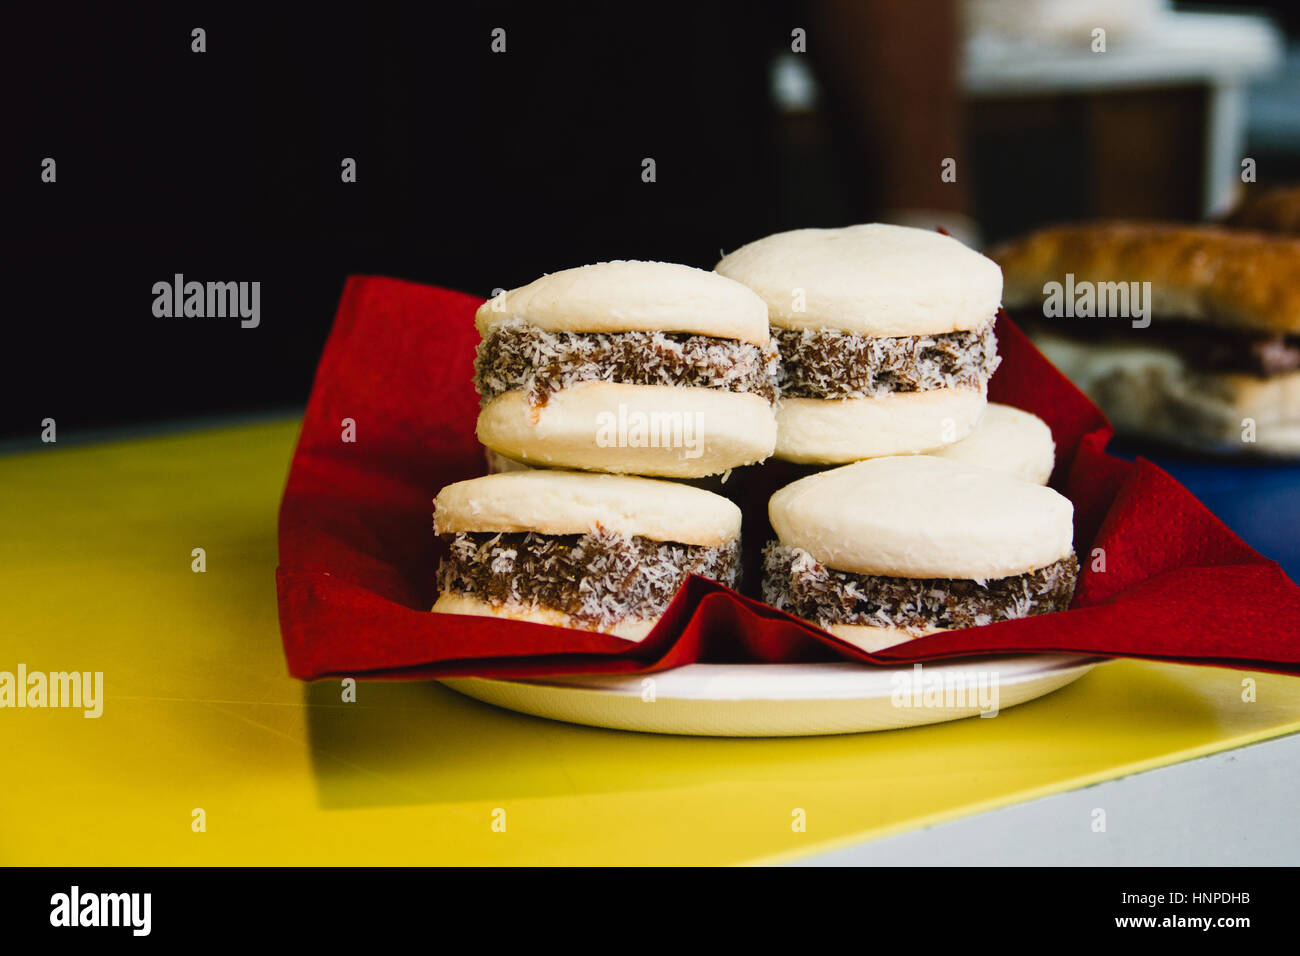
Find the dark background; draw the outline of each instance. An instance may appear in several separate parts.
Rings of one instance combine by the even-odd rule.
[[[569,266],[616,258],[666,259],[710,268],[723,251],[779,229],[870,220],[889,203],[869,188],[898,144],[852,136],[829,95],[822,116],[793,122],[776,116],[769,92],[772,57],[789,49],[791,27],[808,25],[810,60],[839,40],[805,4],[772,2],[660,3],[651,4],[439,4],[377,10],[368,5],[232,12],[224,4],[55,7],[28,3],[5,14],[0,51],[4,96],[2,253],[7,273],[0,436],[34,441],[46,416],[58,421],[60,441],[107,426],[301,406],[346,275],[377,272],[487,294]],[[1089,211],[1087,189],[1066,187],[1083,162],[1068,103],[1035,128],[1002,117],[994,103],[968,116],[973,167],[985,185],[969,203],[990,238]],[[261,327],[242,330],[237,319],[154,318],[152,285],[179,273],[198,281],[261,281]],[[860,58],[879,58],[899,83],[912,71],[942,71],[944,64],[907,54],[908,37],[865,37]],[[40,182],[40,163],[46,155],[57,159],[57,184]],[[357,159],[358,183],[340,182],[342,158]],[[490,52],[491,30],[507,28],[507,54]],[[192,54],[190,30],[207,30],[207,53]],[[657,161],[657,182],[640,179],[644,157]],[[917,126],[947,122],[918,108]],[[1038,148],[1039,160],[1007,163]]]
[[[6,110],[4,259],[11,273],[2,431],[35,436],[47,415],[70,433],[96,425],[303,403],[344,278],[349,273],[384,273],[486,294],[568,266],[613,258],[659,258],[712,267],[719,253],[777,228],[769,203],[772,147],[762,139],[767,57],[760,51],[783,38],[772,6],[730,3],[699,9],[658,3],[632,18],[616,4],[592,6],[578,16],[545,12],[543,4],[428,5],[395,13],[351,5],[345,12],[229,14],[221,5],[186,13],[167,7],[129,14],[111,4],[63,14],[28,6],[4,25]],[[178,272],[193,280],[262,281],[262,326],[243,330],[235,319],[154,318],[151,287]],[[507,55],[490,52],[491,29],[507,27]],[[207,29],[207,53],[191,53],[190,29]],[[39,182],[44,156],[57,160],[57,183]],[[357,160],[357,183],[339,180],[343,157]],[[644,157],[657,160],[657,183],[640,180]]]

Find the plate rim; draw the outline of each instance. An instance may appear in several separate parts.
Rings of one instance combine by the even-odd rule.
[[[788,679],[807,678],[809,669],[822,672],[817,677],[842,682],[849,693],[808,692],[778,695],[772,693],[737,695],[734,690],[728,694],[684,694],[656,688],[656,699],[697,703],[750,701],[809,701],[839,699],[863,699],[880,696],[854,684],[853,676],[869,673],[875,678],[911,671],[919,664],[931,672],[959,672],[1000,661],[1026,665],[1035,660],[1050,658],[1040,668],[1022,667],[1006,679],[999,678],[999,686],[1009,686],[1041,679],[1058,672],[1077,670],[1085,672],[1112,659],[1104,656],[1063,652],[1043,652],[969,656],[883,665],[844,661],[797,663],[754,663],[708,664],[697,662],[656,671],[604,674],[547,675],[539,677],[513,678],[462,676],[440,678],[438,682],[451,685],[463,682],[488,683],[503,685],[525,685],[541,690],[586,694],[597,693],[623,697],[640,693],[640,682],[658,675],[695,671],[688,676],[723,682],[742,680],[742,674],[702,674],[703,669],[761,668],[765,673],[752,675],[769,681],[785,679],[776,670],[794,671]],[[602,680],[619,683],[602,686]]]

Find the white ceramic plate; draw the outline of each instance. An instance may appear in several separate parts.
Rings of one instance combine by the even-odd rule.
[[[875,667],[852,663],[719,665],[695,664],[651,674],[563,676],[523,680],[472,678],[443,679],[445,685],[465,695],[514,711],[577,724],[644,732],[715,736],[793,736],[848,733],[893,729],[952,720],[1005,709],[1052,692],[1086,674],[1100,660],[1073,655],[1024,655],[938,661],[921,666]]]

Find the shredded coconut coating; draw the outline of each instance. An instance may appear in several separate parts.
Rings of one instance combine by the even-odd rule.
[[[874,397],[893,392],[909,392],[952,387],[982,387],[1000,364],[992,320],[979,329],[924,336],[869,337],[832,329],[772,330],[781,356],[779,387],[785,397],[836,399]]]
[[[668,605],[689,573],[699,574],[735,588],[740,570],[739,539],[721,547],[695,546],[622,535],[597,528],[584,535],[547,535],[535,533],[460,532],[450,536],[450,551],[437,570],[439,593],[453,592],[473,596],[495,606],[540,607],[564,612],[589,629],[601,630],[627,619],[646,619],[660,614]]]
[[[484,403],[507,391],[523,389],[531,405],[544,405],[551,393],[582,382],[605,381],[628,384],[703,387],[758,394],[771,403],[777,396],[778,353],[772,342],[765,348],[736,340],[660,332],[582,333],[547,331],[520,321],[497,326],[477,348],[475,385]]]
[[[1074,590],[1078,566],[1073,553],[1059,561],[1029,573],[985,581],[969,579],[920,579],[856,574],[832,569],[818,563],[807,551],[771,542],[764,549],[763,599],[771,605],[822,626],[846,624],[900,628],[917,635],[930,628],[964,628],[1068,609]]]

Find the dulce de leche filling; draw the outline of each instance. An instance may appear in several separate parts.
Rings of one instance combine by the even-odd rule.
[[[450,550],[437,571],[438,592],[468,595],[495,606],[540,607],[568,614],[580,625],[597,631],[625,620],[657,617],[668,605],[688,575],[694,572],[734,588],[739,576],[739,539],[720,547],[696,546],[616,534],[598,528],[587,534],[553,535],[534,533],[461,532],[450,536]]]
[[[495,327],[478,347],[475,364],[475,383],[484,404],[504,392],[522,389],[532,405],[545,405],[551,393],[583,382],[604,381],[627,384],[701,387],[757,394],[769,403],[776,399],[777,352],[771,344],[764,348],[736,340],[697,335],[638,331],[603,333],[553,332],[520,322]]]
[[[875,397],[892,392],[911,392],[953,387],[983,388],[1000,363],[992,319],[985,325],[973,330],[920,336],[872,337],[831,329],[773,329],[773,337],[781,355],[779,388],[784,397],[839,399]]]
[[[844,624],[899,628],[918,635],[929,630],[971,627],[1067,609],[1074,593],[1078,564],[1073,554],[1047,566],[1019,575],[989,580],[888,577],[839,571],[816,562],[808,552],[772,542],[764,550],[763,596],[766,603],[822,626]]]

